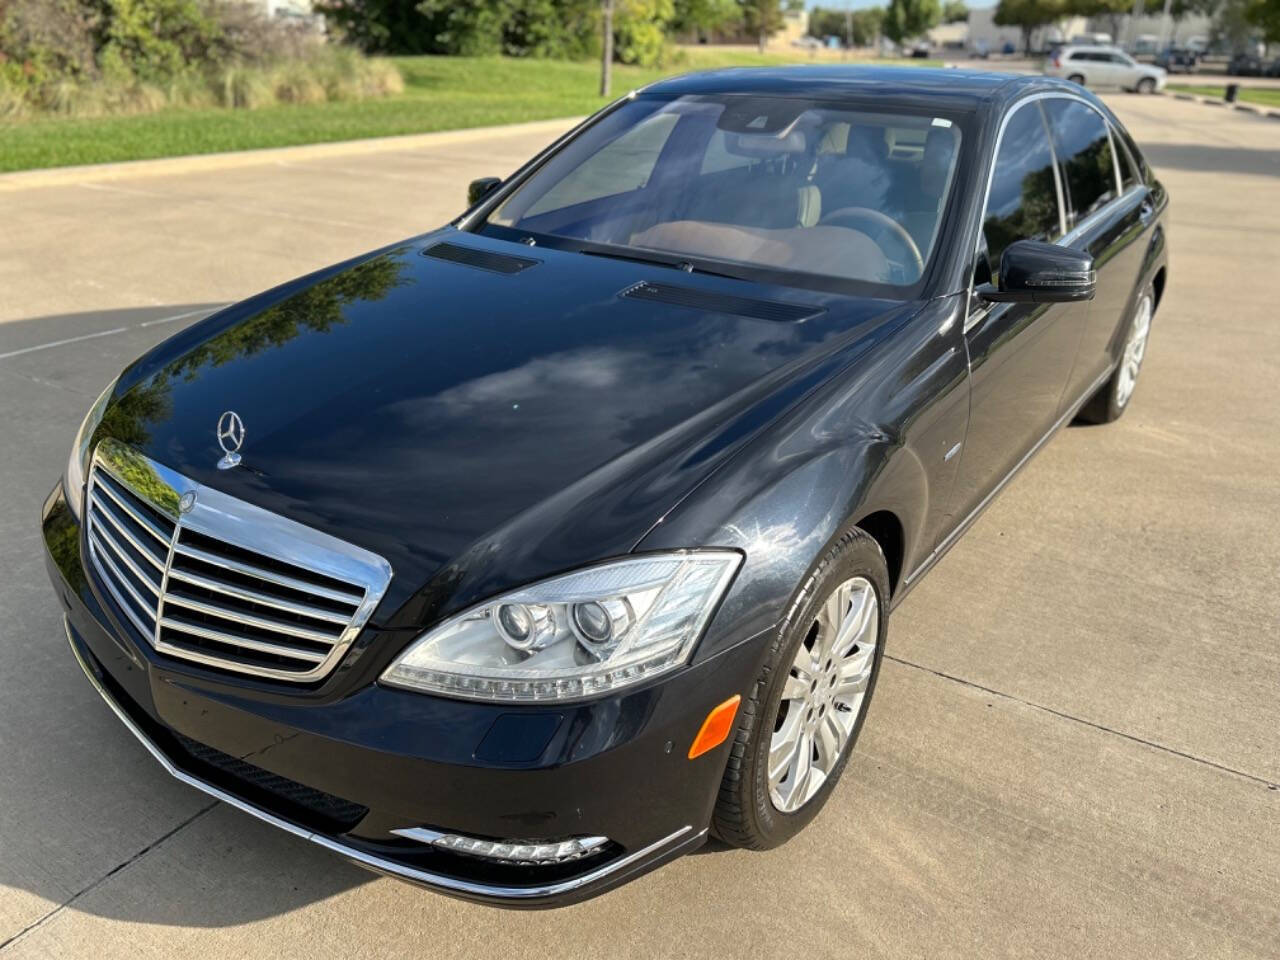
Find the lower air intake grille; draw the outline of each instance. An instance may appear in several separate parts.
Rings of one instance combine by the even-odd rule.
[[[367,807],[304,785],[256,766],[247,761],[224,753],[212,747],[175,733],[175,738],[186,753],[200,763],[215,768],[246,792],[261,791],[322,821],[320,827],[334,832],[345,832],[353,828],[369,812]]]
[[[115,441],[104,440],[95,453],[89,481],[86,540],[95,573],[127,625],[161,653],[212,668],[280,680],[306,682],[322,679],[334,668],[369,617],[390,580],[390,566],[376,555],[182,477]]]

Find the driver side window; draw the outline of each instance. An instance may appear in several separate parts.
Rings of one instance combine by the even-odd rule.
[[[1002,252],[1012,242],[1023,239],[1056,240],[1062,235],[1054,168],[1054,159],[1044,118],[1038,103],[1029,103],[1016,110],[1005,129],[996,159],[983,222],[983,230],[992,272],[998,272]]]

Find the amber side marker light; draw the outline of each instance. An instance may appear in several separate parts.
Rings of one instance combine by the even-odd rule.
[[[735,695],[712,709],[704,721],[689,750],[688,758],[693,759],[713,749],[723,743],[732,730],[735,716],[741,699],[740,695]]]

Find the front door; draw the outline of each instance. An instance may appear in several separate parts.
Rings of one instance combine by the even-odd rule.
[[[1044,437],[1057,419],[1060,401],[1080,341],[1088,304],[1054,305],[1011,303],[989,304],[975,299],[971,305],[965,333],[971,368],[971,417],[955,485],[955,516],[963,522]],[[985,245],[986,257],[979,252],[976,281],[981,282],[1009,244],[1020,239],[1056,240],[1062,236],[1064,221],[1059,203],[1060,186],[1040,101],[1025,101],[1015,106],[1000,139],[983,219],[980,245]]]

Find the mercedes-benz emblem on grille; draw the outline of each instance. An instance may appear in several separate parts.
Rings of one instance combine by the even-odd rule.
[[[232,468],[241,463],[241,457],[238,451],[244,442],[245,430],[243,423],[238,415],[233,411],[226,411],[221,416],[217,424],[216,435],[219,444],[224,452],[224,456],[217,463],[218,469],[224,470]]]
[[[193,509],[196,499],[196,493],[193,491],[189,491],[181,495],[179,502],[179,512],[182,514],[187,514]]]

